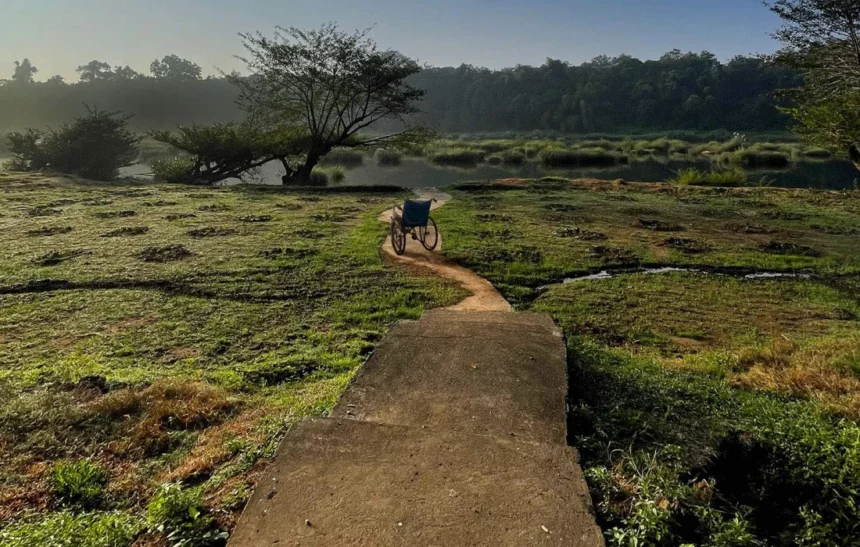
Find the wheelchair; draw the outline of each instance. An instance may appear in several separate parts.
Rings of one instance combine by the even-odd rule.
[[[429,251],[433,250],[437,247],[439,239],[438,229],[435,222],[430,216],[431,207],[434,200],[405,200],[403,206],[396,206],[393,211],[390,227],[392,246],[398,255],[403,255],[406,249],[407,234],[411,235],[412,239],[420,241],[423,247]]]

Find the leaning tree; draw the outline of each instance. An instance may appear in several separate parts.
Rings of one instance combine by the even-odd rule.
[[[294,28],[278,28],[272,39],[259,33],[241,35],[248,55],[240,58],[252,72],[250,77],[228,76],[240,88],[240,104],[248,114],[248,123],[266,133],[284,132],[284,128],[293,128],[285,133],[294,137],[297,127],[304,132],[307,146],[302,154],[278,158],[285,168],[284,184],[300,184],[308,182],[312,170],[327,153],[336,148],[353,148],[374,145],[394,145],[411,144],[423,137],[423,131],[405,126],[404,117],[418,111],[417,105],[425,92],[407,84],[405,79],[421,70],[417,63],[393,51],[380,51],[365,31],[345,33],[332,23],[315,30],[306,31]],[[402,121],[403,131],[368,136],[369,131],[382,120]]]
[[[803,76],[804,83],[801,87],[785,92],[794,105],[783,110],[796,120],[795,130],[809,142],[843,151],[851,150],[856,164],[860,159],[856,146],[860,138],[860,0],[776,0],[766,3],[783,21],[783,25],[773,36],[783,43],[783,47],[775,56],[776,60],[798,70]]]

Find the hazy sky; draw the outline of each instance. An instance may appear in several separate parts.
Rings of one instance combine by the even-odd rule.
[[[0,78],[10,76],[14,60],[28,57],[40,69],[37,80],[57,73],[76,81],[75,67],[95,59],[148,72],[150,61],[174,53],[199,63],[206,73],[242,68],[231,56],[242,52],[237,33],[258,30],[270,33],[275,25],[311,28],[331,20],[350,30],[375,25],[373,36],[382,47],[396,49],[424,63],[441,66],[465,63],[496,68],[524,64],[541,65],[548,56],[578,64],[601,54],[614,55],[626,53],[642,58],[655,58],[674,48],[694,51],[709,50],[723,60],[739,54],[772,52],[776,45],[769,35],[778,25],[778,20],[757,0],[281,0],[0,0]]]

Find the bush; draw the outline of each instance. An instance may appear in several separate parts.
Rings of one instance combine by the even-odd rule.
[[[159,489],[147,506],[147,513],[146,520],[152,531],[165,533],[173,545],[207,545],[216,543],[227,538],[227,534],[216,527],[214,518],[208,515],[199,492],[195,490],[185,489],[179,484],[168,484]]]
[[[107,477],[102,467],[98,464],[88,460],[80,460],[69,462],[61,462],[56,464],[50,474],[50,480],[54,494],[63,502],[69,504],[77,504],[87,507],[93,507],[99,502],[103,490],[107,482]]]
[[[315,167],[312,171],[308,183],[312,186],[326,186],[329,182],[338,183],[343,182],[346,177],[346,173],[344,169],[340,167],[325,168],[319,167]]]
[[[133,165],[138,155],[137,145],[141,141],[128,130],[128,122],[131,117],[118,112],[105,112],[87,107],[88,115],[74,120],[57,130],[50,130],[46,133],[32,129],[11,133],[6,137],[10,150],[16,156],[11,166],[28,171],[47,169],[91,179],[105,181],[116,178],[120,168]]]
[[[399,152],[392,150],[378,149],[375,154],[375,160],[378,166],[396,166],[400,165],[402,156]]]
[[[151,164],[155,180],[160,182],[177,183],[186,183],[193,182],[189,178],[194,166],[194,164],[190,157],[184,156],[177,156],[172,158],[154,160]]]
[[[134,516],[120,512],[99,512],[79,514],[68,512],[55,513],[40,521],[24,521],[10,524],[0,532],[0,543],[5,547],[29,547],[40,546],[63,547],[114,547],[130,545],[136,536],[143,528],[143,524]]]

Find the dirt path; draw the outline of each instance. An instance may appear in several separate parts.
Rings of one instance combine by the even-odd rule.
[[[405,255],[399,256],[394,252],[389,235],[383,245],[383,250],[394,259],[406,264],[427,268],[444,278],[455,281],[472,294],[454,306],[445,309],[461,311],[511,311],[511,306],[490,283],[473,272],[458,265],[445,257],[441,252],[443,243],[442,238],[444,227],[440,227],[439,243],[435,251],[427,251],[419,242],[407,237],[407,245]],[[443,206],[453,197],[434,188],[427,189],[415,189],[414,192],[423,199],[437,199],[431,209],[436,209]],[[379,221],[389,224],[392,216],[392,208],[379,215]]]

